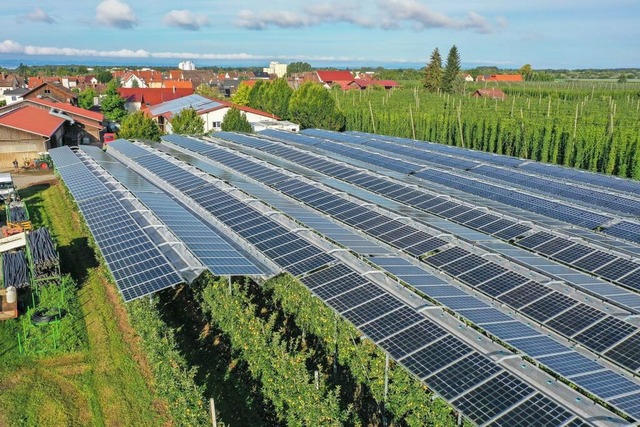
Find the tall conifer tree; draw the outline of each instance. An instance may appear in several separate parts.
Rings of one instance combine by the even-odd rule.
[[[442,63],[442,59],[438,48],[436,47],[430,56],[430,60],[425,69],[425,78],[424,85],[427,90],[431,92],[436,92],[441,89],[442,83],[443,74]]]
[[[442,87],[443,91],[448,92],[454,92],[457,86],[456,83],[456,79],[457,79],[461,69],[460,57],[456,46],[454,44],[450,50],[448,55],[446,64],[442,80]]]

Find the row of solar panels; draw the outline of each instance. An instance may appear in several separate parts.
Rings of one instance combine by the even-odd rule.
[[[467,171],[471,174],[502,181],[511,185],[515,184],[523,188],[534,191],[539,194],[547,194],[561,197],[588,206],[597,206],[615,213],[640,215],[640,200],[625,194],[612,193],[610,189],[606,190],[567,183],[560,180],[545,178],[513,169],[484,164],[480,161],[467,159],[463,156],[445,155],[437,153],[421,144],[408,146],[374,138],[361,137],[316,129],[308,129],[302,133],[357,145],[399,155],[407,159],[419,160],[427,164],[417,164],[418,167],[432,165],[439,167],[443,166],[463,171]]]
[[[275,143],[268,141],[258,141],[254,138],[238,135],[222,134],[219,136],[240,143],[252,145],[260,150],[274,154],[281,158],[287,159],[316,170],[319,170],[331,176],[337,176],[348,182],[362,185],[371,191],[393,198],[394,193],[398,194],[399,201],[406,202],[405,196],[410,197],[409,202],[415,198],[419,199],[420,195],[416,196],[411,194],[411,190],[397,183],[390,183],[388,180],[378,179],[362,173],[360,178],[356,169],[343,166],[337,166],[329,161],[322,160],[315,156],[287,147],[282,147]],[[477,216],[476,221],[472,220],[465,222],[465,225],[477,228],[481,231],[491,232],[491,229],[482,228],[497,222],[502,222],[500,227],[509,230],[514,228],[527,227],[522,225],[504,223],[508,220],[500,220],[499,217],[479,211],[475,211]],[[427,200],[422,203],[406,203],[412,206],[423,208],[428,207],[427,203],[439,205],[443,199],[435,197]],[[411,238],[413,231],[408,227],[403,224],[398,226],[398,231],[400,234],[404,230],[406,236],[400,235],[400,238]],[[567,247],[572,251],[576,251],[579,247],[588,247],[565,239],[567,243]],[[591,259],[596,258],[603,252],[590,248],[591,256],[587,257],[587,261]],[[386,187],[387,191],[381,191],[380,187],[374,188],[380,183]],[[579,264],[584,269],[589,269],[589,264]],[[363,183],[373,181],[373,186],[363,185]],[[599,265],[592,263],[592,269],[598,269]],[[640,265],[630,262],[629,265],[635,265],[634,269],[640,267]],[[319,161],[324,162],[318,166]],[[433,211],[426,209],[429,213]],[[619,258],[620,261],[627,261]],[[351,180],[351,176],[356,177]],[[607,258],[610,262],[612,258]],[[357,211],[351,211],[355,214]],[[554,293],[550,298],[556,295]],[[629,279],[633,279],[633,275]],[[626,283],[633,283],[629,281]],[[346,173],[350,174],[345,176]]]
[[[285,259],[292,261],[302,255],[302,261],[281,264],[284,269],[296,275],[330,306],[361,329],[374,336],[412,372],[422,379],[428,378],[427,383],[444,396],[448,397],[463,413],[479,424],[491,421],[499,425],[530,425],[533,420],[541,421],[543,425],[559,425],[566,422],[584,423],[554,402],[470,347],[387,292],[382,288],[325,253],[308,241],[300,239],[284,227],[225,192],[220,192],[202,184],[199,177],[161,157],[125,142],[117,141],[109,145],[109,151],[127,155],[135,164],[168,184],[167,188],[185,194],[262,251],[278,264]]]
[[[636,195],[640,193],[640,183],[632,180],[549,164],[535,162],[518,158],[434,143],[403,138],[352,131],[343,133],[363,138],[394,142],[396,144],[438,152],[458,157],[476,160],[480,162],[494,164],[500,166],[512,167],[537,173],[537,174],[555,179],[559,179],[580,184],[587,184],[605,189]]]
[[[466,294],[454,287],[435,280],[429,283],[426,272],[417,267],[399,262],[398,258],[373,257],[370,261],[379,265],[420,291],[455,311],[506,342],[534,357],[542,364],[564,376],[571,379],[591,393],[622,407],[628,408],[638,403],[640,395],[630,396],[617,400],[614,396],[640,392],[638,385],[579,354],[572,351],[519,322],[488,306],[483,302]],[[162,138],[174,145],[190,150],[266,184],[323,212],[371,235],[386,243],[400,248],[415,256],[421,255],[434,249],[446,247],[448,242],[432,236],[425,232],[391,219],[368,208],[349,201],[303,181],[230,151],[199,141],[174,135],[170,135]],[[460,260],[443,270],[454,276],[471,270],[485,279],[479,281],[487,281],[494,276],[502,285],[503,289],[511,284],[525,294],[529,291],[528,286],[536,285],[536,292],[543,288],[553,298],[552,289],[528,280],[516,281],[523,276],[511,272],[481,257],[462,251]],[[579,303],[578,308],[585,307],[603,315],[593,321],[600,320],[605,314]],[[248,138],[240,135],[232,135],[233,140],[239,141]],[[449,257],[458,247],[441,253]],[[278,147],[278,157],[287,157],[283,150]],[[430,243],[417,249],[418,242]],[[271,146],[261,146],[267,152],[271,152]],[[519,299],[510,293],[505,299]],[[523,301],[519,301],[518,307],[526,305]],[[580,331],[592,325],[584,324]],[[611,388],[611,383],[617,383],[617,387]],[[540,297],[539,293],[530,302]]]
[[[526,234],[532,227],[456,202],[424,190],[412,188],[405,184],[390,181],[364,173],[360,170],[346,166],[336,166],[335,162],[328,161],[318,164],[318,159],[311,156],[306,157],[294,152],[292,159],[306,166],[405,204],[443,217],[505,240],[510,240]],[[546,256],[565,250],[554,259],[620,284],[636,291],[640,289],[640,263],[621,256],[617,256],[571,240],[557,233],[551,237],[558,250],[549,254],[549,248],[540,250],[530,246],[522,246]],[[608,297],[629,307],[638,306],[637,302],[640,298],[636,295],[630,298],[631,293],[622,291],[614,297]],[[296,142],[300,141],[300,136],[282,132],[268,131],[269,136],[278,137]],[[442,180],[443,178],[434,172],[433,180]],[[283,151],[277,155],[284,155]]]
[[[602,232],[640,244],[640,234],[625,232],[630,228],[635,228],[638,224],[631,221],[621,221],[608,227],[604,227],[614,219],[614,216],[602,213],[597,213],[587,208],[556,200],[551,200],[547,198],[516,190],[512,187],[490,184],[483,177],[465,175],[461,171],[452,172],[396,158],[391,156],[365,150],[362,146],[358,147],[346,146],[341,143],[304,135],[295,135],[296,142],[309,144],[353,159],[367,162],[391,170],[405,174],[412,174],[417,177],[476,196],[499,202],[503,204],[549,217],[571,225],[583,227],[591,230],[603,227]],[[335,134],[327,131],[306,130],[307,133],[317,132],[328,138]],[[278,132],[269,130],[262,133],[267,135],[271,132]]]
[[[640,215],[640,182],[551,165],[525,161],[519,159],[468,150],[432,143],[426,144],[406,139],[350,132],[350,136],[333,132],[317,130],[309,130],[304,133],[369,146],[427,161],[432,158],[433,151],[447,152],[446,161],[438,163],[445,166],[467,170],[471,173],[499,179],[509,184],[516,184],[539,193],[560,196],[568,200],[580,203],[585,207],[598,206],[607,210],[636,216]],[[606,234],[634,242],[640,243],[640,223],[629,221],[622,221],[601,230]],[[499,164],[502,168],[481,164],[480,162]],[[516,167],[531,173],[521,173],[508,167]],[[467,159],[477,159],[476,163],[470,163]],[[543,177],[532,175],[532,173],[542,175]]]

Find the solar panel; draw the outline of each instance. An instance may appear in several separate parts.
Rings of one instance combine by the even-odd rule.
[[[530,303],[543,297],[551,292],[551,289],[536,282],[530,281],[498,297],[500,301],[513,307],[518,309]]]
[[[484,324],[483,328],[495,336],[507,341],[512,339],[539,336],[540,334],[533,329],[518,321],[514,320],[510,322]]]
[[[477,387],[461,397],[453,401],[453,404],[472,420],[478,424],[482,424],[490,420],[499,414],[508,410],[527,398],[534,393],[534,389],[527,385],[525,383],[509,373],[503,372],[495,377]]]
[[[637,331],[637,328],[627,323],[607,315],[604,319],[575,336],[575,340],[597,352],[602,352]]]
[[[424,320],[424,316],[421,315],[414,310],[405,306],[391,313],[388,313],[360,327],[360,330],[367,336],[375,342],[377,342],[393,335]]]
[[[404,306],[404,304],[389,294],[383,294],[378,298],[341,313],[344,317],[356,326],[359,327],[371,321],[389,314],[393,314],[397,310]]]
[[[424,379],[428,376],[455,361],[471,353],[472,349],[455,337],[448,335],[407,356],[401,358],[401,363],[419,378]]]
[[[221,236],[205,225],[192,214],[165,195],[160,193],[136,192],[134,194],[148,207],[152,210],[157,217],[179,238],[183,241],[189,250],[215,275],[259,275],[264,273],[254,263],[224,240]]]
[[[636,393],[640,392],[640,386],[621,375],[610,371],[602,371],[578,376],[571,378],[575,383],[592,391],[595,395],[605,399],[630,393]]]
[[[487,263],[478,268],[471,271],[463,274],[458,277],[460,280],[473,286],[479,285],[504,273],[508,271],[507,269],[496,264],[492,263]]]
[[[570,352],[557,355],[542,356],[537,359],[539,362],[559,373],[563,376],[567,378],[586,373],[599,371],[603,369],[603,366],[576,352]]]
[[[456,362],[452,365],[427,378],[426,381],[429,385],[446,399],[453,399],[479,383],[502,371],[502,369],[497,366],[487,358],[475,352]]]
[[[522,312],[541,322],[543,322],[550,318],[575,305],[579,302],[562,294],[554,291],[545,297],[530,304],[523,308]]]
[[[129,301],[181,283],[183,279],[160,251],[134,220],[125,208],[117,199],[83,164],[68,163],[58,170],[63,180],[76,182],[79,177],[84,181],[84,185],[73,185],[69,189],[74,198],[78,195],[78,206],[97,245],[103,255],[124,300]],[[67,146],[52,150],[54,162],[56,158],[66,161],[72,160],[69,155],[71,151]],[[95,197],[86,197],[90,187],[95,189]],[[68,151],[59,155],[57,151]]]
[[[478,289],[487,294],[493,297],[495,297],[519,286],[528,281],[526,277],[516,273],[508,271],[478,286]]]
[[[547,325],[560,333],[570,337],[581,331],[606,316],[604,312],[583,304],[578,304],[578,305],[559,315],[547,322]]]
[[[517,426],[528,427],[534,425],[542,427],[553,427],[561,425],[574,417],[571,413],[541,394],[537,393],[532,397],[496,420],[491,424],[496,426],[513,427],[519,427]]]
[[[636,334],[626,339],[618,344],[610,350],[605,353],[606,356],[633,371],[640,369],[640,334],[636,333]]]
[[[453,247],[437,254],[431,256],[427,258],[425,258],[425,262],[435,267],[440,267],[451,262],[470,254],[471,253],[459,247]]]
[[[403,330],[390,338],[385,339],[378,344],[387,351],[394,359],[398,360],[402,357],[413,352],[437,339],[447,335],[445,331],[434,323],[426,319],[421,322]]]
[[[527,338],[518,338],[510,340],[508,342],[522,352],[536,358],[540,356],[565,353],[569,352],[571,350],[549,337],[540,335]]]

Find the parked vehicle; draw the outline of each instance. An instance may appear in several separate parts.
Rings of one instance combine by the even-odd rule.
[[[12,177],[10,173],[0,173],[0,202],[4,203],[6,200],[10,200],[10,195],[16,191],[15,186],[13,182]]]

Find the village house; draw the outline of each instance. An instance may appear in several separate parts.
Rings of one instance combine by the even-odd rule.
[[[141,110],[142,108],[149,107],[186,96],[192,95],[194,92],[193,87],[177,89],[175,86],[171,88],[118,88],[118,92],[121,97],[125,99],[125,108],[129,113]]]
[[[472,93],[471,97],[479,97],[500,100],[506,99],[506,94],[502,90],[494,88],[488,89],[479,89]]]
[[[71,104],[72,105],[77,105],[77,96],[74,92],[58,83],[44,82],[37,86],[32,88],[22,96],[25,100],[34,98],[41,99],[47,99],[58,102]]]
[[[171,122],[173,117],[184,109],[193,108],[196,112],[204,121],[204,129],[205,133],[221,130],[221,124],[225,115],[229,109],[234,107],[242,111],[245,115],[249,123],[255,123],[266,119],[279,120],[279,118],[266,112],[244,106],[239,106],[227,101],[211,99],[195,94],[162,103],[154,106],[143,108],[144,113],[157,122],[161,130],[166,133],[172,133]]]
[[[476,81],[479,82],[485,81],[506,82],[522,82],[524,77],[520,74],[492,74],[490,75],[481,75],[477,76]]]

